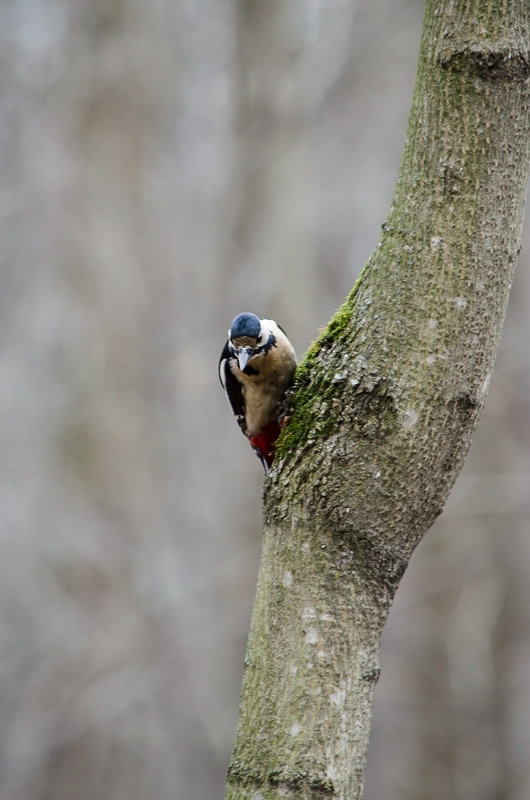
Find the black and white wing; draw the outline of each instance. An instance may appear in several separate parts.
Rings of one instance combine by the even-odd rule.
[[[246,436],[245,409],[242,388],[240,383],[234,375],[230,367],[230,359],[233,358],[228,345],[227,341],[220,356],[219,365],[219,378],[231,407],[238,423],[242,431]]]

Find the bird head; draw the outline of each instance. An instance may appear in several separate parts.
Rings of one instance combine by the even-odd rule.
[[[236,316],[232,322],[228,331],[229,347],[237,359],[239,368],[243,373],[249,361],[253,356],[257,355],[260,349],[267,341],[269,336],[269,332],[262,329],[261,320],[254,314],[247,311]]]

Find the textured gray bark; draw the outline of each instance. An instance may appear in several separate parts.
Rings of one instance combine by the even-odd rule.
[[[299,373],[292,413],[282,438],[277,465],[266,485],[264,546],[247,654],[239,726],[225,794],[229,800],[332,797],[350,800],[361,797],[374,687],[377,681],[380,635],[399,581],[415,548],[444,505],[468,449],[485,397],[496,353],[520,241],[529,155],[529,14],[527,0],[489,4],[448,0],[431,0],[427,4],[417,81],[402,166],[393,202],[378,245],[350,297],[306,357]]]

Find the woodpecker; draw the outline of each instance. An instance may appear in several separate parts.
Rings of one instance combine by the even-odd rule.
[[[274,320],[262,319],[249,311],[236,316],[229,327],[227,339],[219,360],[219,377],[240,428],[261,460],[266,474],[274,458],[276,440],[280,432],[285,392],[291,387],[296,366],[296,355],[294,349],[282,328]]]

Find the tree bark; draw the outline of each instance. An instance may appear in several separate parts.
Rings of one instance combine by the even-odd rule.
[[[499,340],[520,241],[529,156],[529,13],[527,0],[508,0],[494,5],[475,0],[428,0],[415,90],[403,160],[393,202],[380,239],[353,292],[303,360],[289,418],[280,442],[276,465],[266,485],[264,545],[246,661],[238,732],[228,776],[226,800],[330,797],[350,800],[361,796],[381,633],[396,589],[417,544],[443,508],[467,452],[485,398]]]

